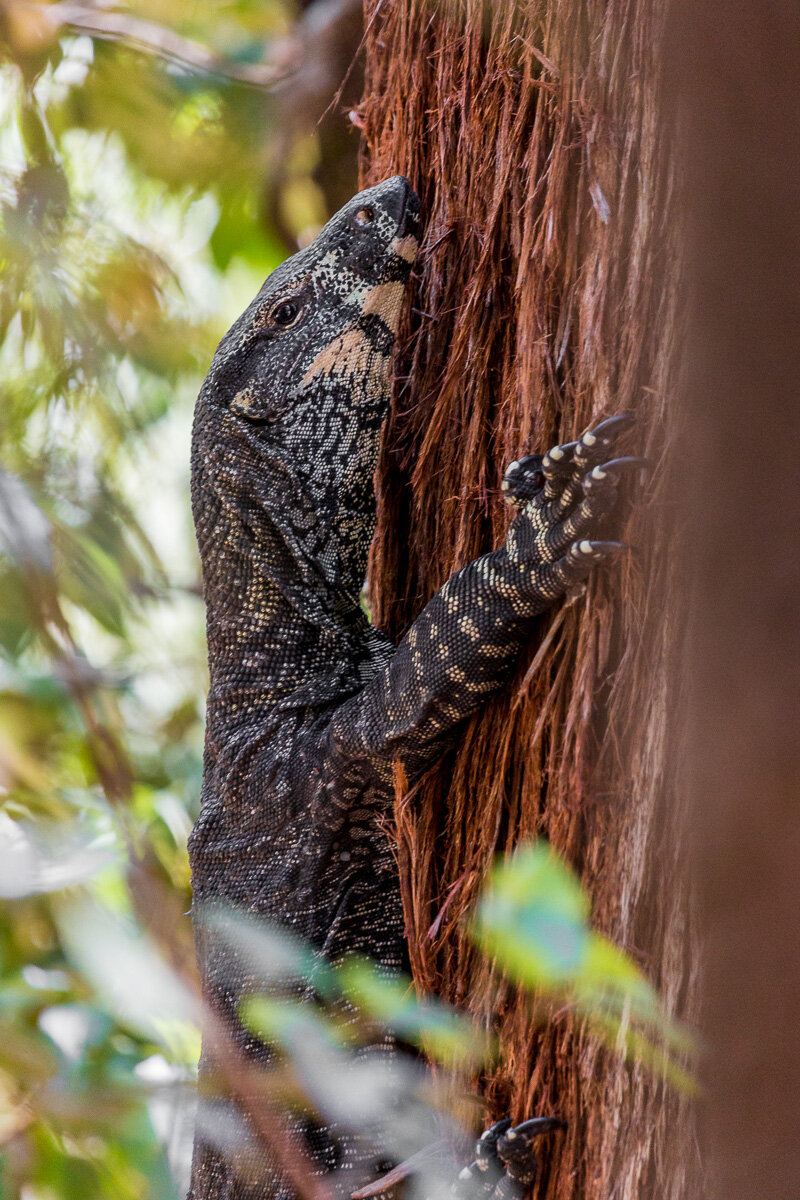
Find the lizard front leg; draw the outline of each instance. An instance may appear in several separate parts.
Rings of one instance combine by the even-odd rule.
[[[332,757],[384,767],[399,759],[411,783],[442,751],[448,734],[505,683],[530,632],[532,620],[587,576],[593,567],[617,556],[625,547],[617,541],[596,540],[597,527],[615,506],[618,481],[623,474],[646,464],[642,458],[609,458],[618,435],[632,423],[627,416],[610,417],[576,442],[555,447],[544,456],[530,456],[510,465],[502,487],[518,511],[502,547],[473,561],[448,580],[409,629],[391,661],[364,689],[334,712],[329,731]]]

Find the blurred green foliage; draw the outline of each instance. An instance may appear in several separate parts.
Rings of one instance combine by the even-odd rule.
[[[693,1091],[695,1084],[685,1065],[692,1057],[693,1039],[688,1031],[668,1019],[656,993],[632,958],[590,926],[590,900],[572,869],[544,841],[535,841],[516,850],[508,859],[495,865],[472,921],[472,936],[509,979],[561,1006],[569,1006],[614,1048],[663,1076],[680,1090]]]
[[[189,946],[189,876],[185,842],[199,798],[205,682],[204,624],[188,499],[188,446],[193,400],[217,340],[286,250],[258,218],[258,201],[277,119],[271,94],[113,43],[54,27],[41,8],[8,1],[0,5],[0,835],[1,840],[0,1003],[0,1197],[173,1199],[183,1185],[168,1167],[185,1161],[191,1104],[164,1105],[158,1096],[189,1087],[197,1034],[140,1020],[97,982],[91,940],[121,972],[125,954],[110,955],[112,944],[130,951],[124,988],[146,1006],[146,971],[137,969],[137,886],[129,865],[132,851],[141,865],[138,894],[161,887],[174,903],[169,915],[177,945]],[[296,17],[290,0],[235,0],[202,6],[180,0],[146,0],[119,11],[206,46],[228,64],[258,63]],[[102,936],[87,914],[98,909],[122,923],[132,944]],[[95,908],[77,907],[72,886],[85,879]],[[305,220],[319,212],[319,194],[308,176]]]

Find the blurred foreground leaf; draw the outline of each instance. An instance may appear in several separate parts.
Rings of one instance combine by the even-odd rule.
[[[92,835],[77,828],[69,829],[61,824],[52,827],[25,825],[13,822],[6,814],[0,813],[0,861],[4,862],[0,877],[0,897],[17,898],[35,893],[57,891],[86,881],[115,859],[117,850],[110,837]]]
[[[166,1049],[174,1059],[194,1066],[199,1055],[199,1014],[196,999],[170,968],[148,937],[129,922],[83,899],[76,899],[63,905],[59,913],[59,923],[63,939],[73,963],[91,983],[118,1019]]]
[[[429,1058],[447,1065],[475,1066],[486,1058],[488,1051],[486,1040],[470,1020],[443,1002],[433,997],[417,998],[412,979],[402,975],[389,976],[366,959],[345,959],[338,969],[337,975],[344,997],[367,1018],[392,1032],[395,1036],[420,1048]]]
[[[523,846],[494,867],[472,922],[472,936],[509,978],[539,994],[572,1004],[610,1044],[687,1091],[695,1086],[682,1061],[695,1049],[689,1033],[669,1018],[656,993],[632,958],[589,926],[590,902],[576,875],[546,842],[536,841]]]

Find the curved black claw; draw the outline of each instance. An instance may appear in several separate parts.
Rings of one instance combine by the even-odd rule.
[[[599,564],[610,562],[630,549],[626,544],[614,541],[596,541],[584,539],[572,544],[566,554],[554,566],[554,572],[564,590],[568,590],[586,579],[593,567]]]
[[[524,1187],[533,1183],[536,1173],[536,1160],[533,1153],[533,1143],[535,1139],[547,1133],[567,1128],[565,1122],[556,1117],[539,1117],[530,1119],[510,1129],[498,1139],[497,1148],[498,1155],[505,1168],[507,1176],[514,1182]]]
[[[631,414],[624,413],[607,418],[592,429],[583,434],[575,445],[573,456],[574,462],[580,467],[587,467],[597,463],[622,432],[632,427],[635,420]]]
[[[568,493],[572,494],[578,486],[580,473],[600,464],[612,448],[620,434],[634,424],[634,418],[628,413],[607,418],[577,440],[552,447],[543,457],[540,468],[544,481],[544,494],[546,499],[551,500]]]
[[[485,1171],[492,1163],[497,1161],[497,1148],[499,1139],[510,1130],[512,1123],[511,1118],[504,1118],[494,1124],[481,1135],[475,1146],[476,1163],[481,1171]]]
[[[596,561],[609,558],[629,551],[629,547],[624,543],[616,541],[583,540],[574,544],[571,548],[568,556],[572,555],[577,562],[585,558],[592,559]]]
[[[574,453],[578,443],[574,441],[552,447],[544,456],[542,463],[542,470],[546,479],[553,480],[569,473],[572,466]]]
[[[640,456],[625,456],[612,459],[596,466],[584,477],[582,486],[585,494],[589,495],[594,491],[611,486],[615,486],[623,475],[628,471],[643,470],[649,468],[651,464],[648,458]]]
[[[630,428],[635,424],[636,418],[632,413],[624,412],[605,419],[592,429],[589,435],[585,435],[582,440],[586,440],[590,435],[597,439],[608,442],[612,440],[622,432]]]

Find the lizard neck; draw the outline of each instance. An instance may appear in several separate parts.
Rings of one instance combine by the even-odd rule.
[[[255,714],[277,709],[309,709],[350,693],[360,685],[364,661],[368,658],[369,625],[356,599],[327,578],[320,564],[293,555],[281,532],[268,522],[254,530],[246,512],[205,493],[198,529],[206,606],[210,680],[207,725],[212,736],[229,734],[252,722]]]
[[[359,601],[375,519],[375,501],[372,482],[382,420],[380,407],[342,403],[326,415],[326,455],[311,436],[313,409],[323,410],[322,400],[312,389],[293,410],[291,426],[252,426],[230,415],[205,388],[196,411],[192,459],[192,503],[203,574],[211,683],[207,726],[234,730],[267,709],[313,709],[350,694],[363,682],[373,640]],[[315,454],[302,451],[317,446]]]

